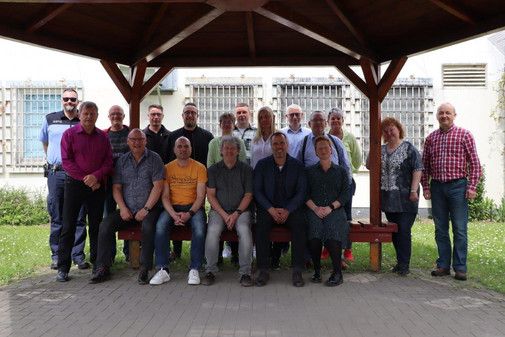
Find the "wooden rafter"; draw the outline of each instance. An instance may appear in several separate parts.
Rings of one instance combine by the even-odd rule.
[[[166,67],[160,67],[144,84],[140,93],[140,99],[142,100],[152,91],[154,87],[160,83],[174,68],[165,66]]]
[[[178,29],[168,38],[161,41],[157,41],[150,43],[148,47],[142,49],[135,57],[133,61],[134,64],[144,59],[149,62],[158,56],[162,54],[174,46],[218,17],[226,11],[220,9],[212,8],[202,15],[198,15],[195,13],[189,17],[195,18],[195,20],[188,25],[180,29]]]
[[[130,79],[130,83],[132,92],[132,96],[136,97],[140,95],[142,88],[147,67],[147,61],[143,60],[139,62],[134,66],[130,68],[131,74]]]
[[[408,58],[406,57],[402,57],[391,61],[386,71],[380,80],[378,87],[378,98],[381,103],[383,101],[398,75],[406,62]]]
[[[115,62],[111,61],[104,60],[100,60],[100,62],[118,89],[121,93],[126,102],[130,103],[131,99],[131,87],[127,80]]]
[[[366,84],[365,81],[354,72],[349,66],[340,64],[336,64],[335,67],[355,86],[366,96],[369,97],[368,88]]]
[[[445,1],[439,0],[428,0],[430,1],[437,6],[442,9],[453,15],[466,22],[473,25],[477,22],[468,14],[465,11],[453,3],[450,4]]]
[[[365,48],[367,45],[366,39],[358,27],[354,24],[351,21],[348,17],[337,4],[337,0],[326,0],[326,1],[329,6],[351,33]]]
[[[141,43],[141,47],[145,46],[146,45],[150,42],[153,35],[156,30],[161,22],[169,5],[168,3],[162,3],[156,12],[156,14],[152,20],[147,30],[143,36],[142,42]]]
[[[330,32],[327,28],[323,27],[304,16],[295,12],[290,8],[278,2],[269,2],[264,6],[255,10],[255,12],[289,28],[352,57],[358,59],[364,56],[374,59],[373,53],[349,40],[345,40],[335,32]]]
[[[57,16],[63,12],[73,4],[70,3],[64,3],[66,4],[59,5],[55,8],[50,10],[42,15],[40,18],[36,19],[34,23],[30,25],[27,29],[27,32],[32,33],[34,32],[43,26]]]
[[[252,58],[256,57],[256,50],[254,34],[254,29],[252,12],[251,11],[247,11],[246,13],[245,11],[247,29],[248,39],[249,49],[250,55]]]

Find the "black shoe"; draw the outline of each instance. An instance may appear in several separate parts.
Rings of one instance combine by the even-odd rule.
[[[293,282],[293,286],[298,287],[302,287],[306,284],[305,283],[302,277],[301,272],[293,272],[292,280]]]
[[[241,277],[240,282],[243,287],[249,287],[253,286],[254,283],[251,277],[247,274],[243,274]]]
[[[343,283],[343,278],[341,274],[339,273],[332,273],[330,277],[325,283],[328,286],[332,286],[330,287],[337,286]]]
[[[109,271],[103,268],[100,268],[95,274],[93,278],[89,280],[88,284],[95,284],[104,282],[109,279],[110,273]]]
[[[397,266],[393,267],[391,271],[394,273],[396,273],[402,276],[406,276],[406,275],[410,274],[410,271],[408,267],[396,265]]]
[[[57,270],[58,268],[58,261],[56,260],[52,260],[52,262],[50,266],[51,269],[53,270]]]
[[[68,273],[61,271],[59,271],[56,279],[57,282],[68,282],[69,280]]]
[[[215,279],[215,275],[211,272],[207,272],[203,279],[201,280],[201,284],[204,285],[212,285],[214,283]]]
[[[311,279],[311,282],[314,283],[321,283],[322,281],[320,270],[316,270],[313,275]]]
[[[84,260],[82,260],[74,263],[77,265],[78,269],[83,270],[88,269],[90,268],[90,264],[86,261]]]
[[[280,265],[280,261],[278,259],[272,258],[271,260],[271,264],[270,269],[273,270],[279,270],[281,269]]]
[[[269,275],[268,272],[264,271],[262,271],[256,279],[255,284],[256,282],[256,286],[261,287],[265,286],[267,283],[269,279]]]
[[[141,269],[139,273],[138,279],[138,283],[141,285],[145,285],[149,283],[148,271],[144,269]]]

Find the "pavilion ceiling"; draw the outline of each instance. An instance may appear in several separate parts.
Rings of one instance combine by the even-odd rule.
[[[252,66],[359,65],[362,57],[379,64],[474,37],[505,27],[505,1],[498,0],[284,0],[269,1],[265,0],[157,0],[152,1],[110,0],[8,1],[0,0],[0,36],[67,52],[131,66],[146,60],[148,67]]]

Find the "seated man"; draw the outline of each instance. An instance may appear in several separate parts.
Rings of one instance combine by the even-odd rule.
[[[235,228],[239,239],[239,265],[240,283],[246,287],[252,286],[251,272],[252,254],[251,213],[249,208],[252,198],[252,189],[253,169],[247,164],[237,159],[241,150],[241,139],[228,135],[222,137],[219,145],[221,155],[224,159],[208,168],[207,196],[211,207],[205,244],[205,254],[207,262],[206,274],[201,284],[210,285],[214,282],[215,275],[218,271],[219,243],[221,233],[225,227],[231,230]]]
[[[304,203],[306,197],[307,179],[305,169],[302,163],[288,154],[288,141],[286,135],[281,132],[275,132],[271,137],[271,143],[272,155],[259,161],[254,170],[253,189],[257,207],[256,242],[257,263],[260,273],[256,281],[256,286],[265,286],[269,279],[268,266],[270,250],[270,231],[273,226],[286,226],[291,230],[292,238],[292,245],[291,262],[293,270],[293,285],[297,287],[305,286],[300,270],[304,267],[304,254],[306,243]]]
[[[130,151],[118,158],[113,179],[113,196],[120,209],[113,212],[105,218],[99,226],[97,270],[94,276],[89,282],[91,284],[104,282],[110,276],[109,269],[111,262],[111,243],[115,238],[115,233],[119,230],[132,226],[136,226],[140,223],[142,227],[142,238],[141,265],[138,280],[139,284],[148,284],[148,270],[152,269],[153,259],[155,226],[158,218],[163,209],[160,200],[165,174],[161,157],[154,152],[146,149],[146,135],[139,129],[133,129],[128,136],[127,141]]]
[[[175,141],[174,152],[176,159],[165,165],[166,177],[162,194],[162,201],[165,209],[161,214],[156,224],[155,245],[155,254],[156,266],[159,270],[150,281],[150,285],[158,285],[170,281],[169,268],[169,260],[170,240],[169,235],[174,226],[185,226],[189,224],[192,230],[190,271],[188,277],[188,284],[193,285],[200,284],[199,270],[203,265],[206,228],[206,215],[203,207],[206,193],[207,172],[205,166],[190,158],[192,148],[188,138],[181,136]]]

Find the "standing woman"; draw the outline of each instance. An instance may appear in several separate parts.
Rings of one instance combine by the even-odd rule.
[[[230,135],[231,137],[234,128],[235,122],[235,114],[228,112],[223,112],[219,117],[219,126],[221,130],[221,137],[216,137],[210,141],[208,146],[207,167],[208,168],[214,164],[221,161],[223,159],[221,154],[220,147],[220,141],[222,136]],[[246,162],[246,158],[245,145],[243,140],[241,138],[241,149],[239,153],[238,159],[243,162]]]
[[[330,128],[329,134],[337,137],[343,141],[350,163],[352,175],[358,172],[362,164],[362,152],[354,135],[343,129],[344,119],[343,111],[339,108],[332,108],[328,114],[328,124]],[[350,196],[348,201],[344,206],[346,213],[347,221],[352,221],[352,201],[356,188],[356,184],[353,177],[350,188]],[[354,259],[352,252],[352,243],[349,241],[348,245],[344,249],[344,258],[349,261],[353,261]]]
[[[405,133],[401,123],[393,117],[387,117],[382,120],[381,125],[383,139],[385,143],[381,148],[381,207],[388,221],[398,224],[398,233],[393,233],[393,242],[397,256],[397,264],[392,271],[401,275],[406,275],[410,273],[409,269],[411,254],[411,229],[418,213],[419,185],[424,167],[421,157],[417,149],[409,141],[403,141]],[[368,159],[366,167],[370,169]]]
[[[343,283],[341,267],[341,250],[348,242],[349,228],[344,207],[349,198],[349,183],[347,171],[342,167],[335,164],[331,161],[331,154],[333,150],[329,138],[325,136],[320,136],[315,139],[314,144],[316,154],[320,159],[319,163],[309,167],[307,172],[308,178],[307,199],[306,204],[308,208],[307,213],[308,227],[307,236],[314,267],[314,274],[311,281],[317,283],[321,282],[321,252],[323,243],[329,251],[333,267],[333,271],[330,277],[326,282],[326,286],[336,286]]]
[[[266,157],[270,156],[272,152],[270,144],[270,137],[275,131],[275,119],[274,114],[271,108],[267,106],[263,106],[265,107],[260,108],[258,112],[257,128],[256,133],[253,139],[253,143],[251,155],[252,158],[251,161],[252,166],[254,169],[258,161]]]

